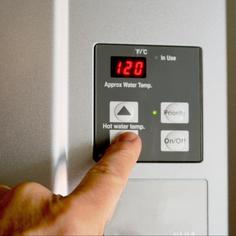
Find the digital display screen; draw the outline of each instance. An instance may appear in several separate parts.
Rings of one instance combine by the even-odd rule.
[[[128,78],[146,78],[146,58],[144,57],[126,57],[112,56],[111,59],[111,77]]]

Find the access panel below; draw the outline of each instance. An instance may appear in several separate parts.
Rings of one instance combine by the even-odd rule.
[[[121,198],[118,206],[115,212],[111,222],[109,222],[105,231],[105,235],[191,235],[208,235],[207,216],[207,181],[203,180],[163,180],[131,179],[129,182],[127,187]]]

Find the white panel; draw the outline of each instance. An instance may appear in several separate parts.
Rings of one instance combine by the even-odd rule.
[[[225,0],[180,0],[176,1],[170,0],[127,0],[123,1],[111,0],[70,0],[70,101],[69,166],[69,178],[70,190],[75,186],[92,163],[93,117],[93,48],[96,43],[150,44],[157,45],[174,45],[197,46],[201,47],[203,52],[203,122],[204,135],[203,146],[203,162],[199,163],[166,164],[162,163],[139,163],[135,168],[132,174],[132,178],[186,179],[204,179],[208,180],[209,214],[209,235],[224,235],[228,233],[227,186],[227,121],[226,66],[226,15]],[[81,171],[77,170],[78,165]]]
[[[135,180],[133,179],[129,181],[127,188],[122,196],[117,209],[112,220],[107,226],[105,234],[108,235],[207,235],[207,182],[203,180]]]

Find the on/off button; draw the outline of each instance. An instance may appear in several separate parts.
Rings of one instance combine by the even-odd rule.
[[[165,130],[161,131],[161,151],[166,152],[188,152],[189,150],[189,131],[177,130]]]

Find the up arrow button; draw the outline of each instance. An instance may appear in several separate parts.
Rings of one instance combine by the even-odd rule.
[[[116,114],[119,116],[123,115],[130,116],[132,115],[124,105],[119,112]]]
[[[134,123],[138,122],[138,102],[115,101],[111,101],[110,104],[110,122],[125,122]]]

